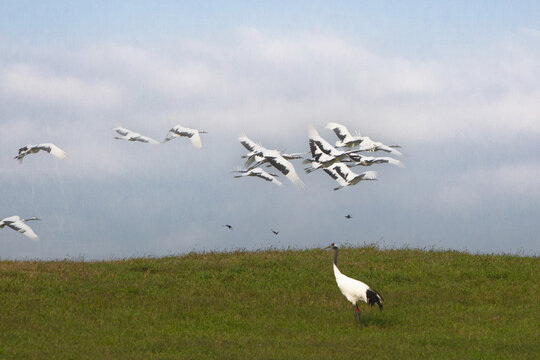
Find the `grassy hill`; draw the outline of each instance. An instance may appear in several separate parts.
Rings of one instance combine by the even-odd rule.
[[[192,254],[176,257],[134,259],[102,262],[57,261],[53,262],[0,262],[0,358],[13,359],[266,359],[273,359],[432,358],[533,359],[540,355],[540,258],[532,257],[473,255],[449,251],[381,250],[371,247],[340,249],[340,269],[345,274],[362,280],[381,292],[385,300],[384,312],[361,304],[363,325],[355,330],[352,305],[339,293],[332,270],[332,252],[318,249],[297,251],[273,251]]]

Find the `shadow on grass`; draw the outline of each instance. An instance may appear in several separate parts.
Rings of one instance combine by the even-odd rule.
[[[388,329],[399,325],[399,321],[397,319],[393,318],[377,316],[376,314],[362,314],[361,320],[361,324],[360,328],[368,327],[373,328]],[[351,324],[354,325],[354,319],[351,319]]]

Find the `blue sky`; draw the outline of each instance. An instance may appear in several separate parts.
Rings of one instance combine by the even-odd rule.
[[[308,2],[153,2],[135,1],[49,2],[1,1],[0,6],[0,192],[0,218],[13,215],[42,217],[43,221],[31,224],[41,239],[37,244],[10,230],[1,230],[2,258],[105,258],[151,255],[156,256],[195,250],[322,246],[333,241],[355,245],[374,242],[383,247],[447,248],[472,251],[539,254],[540,164],[538,145],[540,138],[540,23],[538,2]],[[253,179],[233,179],[231,171],[242,164],[243,147],[235,140],[241,132],[266,146],[289,152],[307,151],[307,125],[312,122],[330,143],[337,139],[323,126],[333,120],[386,143],[401,143],[405,168],[378,165],[379,181],[333,192],[334,182],[323,173],[304,174],[300,162],[294,163],[307,187],[301,190],[291,186],[278,187]],[[159,139],[176,123],[206,130],[201,151],[181,139],[155,147],[112,140],[116,123]],[[32,155],[20,165],[12,159],[20,145],[52,141],[69,153],[63,162],[44,154]],[[224,223],[232,223],[236,229],[225,232]],[[276,237],[270,228],[281,230]]]

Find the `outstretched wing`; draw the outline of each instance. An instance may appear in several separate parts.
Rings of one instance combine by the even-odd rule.
[[[59,159],[65,159],[66,157],[66,152],[61,149],[57,146],[51,143],[43,143],[35,146],[40,150],[46,151],[52,155]]]
[[[348,130],[345,126],[334,122],[328,122],[325,128],[333,130],[337,137],[342,141],[346,140],[344,139],[352,138],[352,136]]]
[[[332,165],[332,169],[336,171],[336,173],[348,183],[356,176],[357,176],[347,165],[341,162],[339,162]]]
[[[262,146],[258,144],[257,144],[247,137],[246,135],[243,134],[237,138],[240,142],[248,151],[256,153],[263,152],[261,151],[267,150]]]
[[[294,184],[299,187],[302,187],[304,184],[299,177],[293,165],[289,161],[285,159],[276,151],[266,151],[262,154],[268,162],[284,175]]]
[[[330,176],[342,187],[347,186],[348,184],[337,172],[333,167],[328,167],[330,168],[324,168],[323,170]]]
[[[267,181],[277,183],[275,184],[281,186],[282,184],[280,181],[273,176],[262,169],[260,168],[256,168],[249,171],[254,175]]]
[[[335,148],[329,143],[320,136],[317,130],[313,124],[309,124],[308,129],[308,135],[310,139],[310,149],[313,155],[314,149],[313,151],[313,146],[316,146],[321,151],[327,155],[335,157],[340,155],[343,153]]]
[[[119,126],[114,128],[115,131],[122,136],[127,136],[131,131],[125,128]]]
[[[39,238],[38,237],[35,233],[28,225],[21,221],[17,221],[13,222],[7,222],[6,225],[11,228],[28,237],[33,240],[37,240]]]

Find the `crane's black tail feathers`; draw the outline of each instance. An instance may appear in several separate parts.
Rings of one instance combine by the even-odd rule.
[[[383,299],[381,295],[375,290],[370,288],[371,289],[368,289],[366,293],[367,293],[368,304],[372,307],[376,303],[381,311],[383,308]]]

